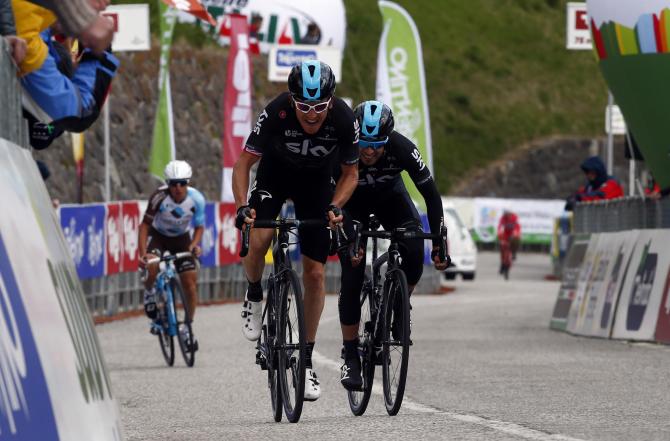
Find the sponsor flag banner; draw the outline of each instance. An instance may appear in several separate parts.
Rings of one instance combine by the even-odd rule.
[[[152,144],[149,162],[149,170],[157,179],[162,180],[165,166],[177,156],[175,148],[169,70],[170,51],[176,18],[176,10],[167,7],[164,2],[160,2],[160,35],[161,49],[159,73],[159,99],[153,131]]]
[[[635,248],[631,255],[631,260],[619,299],[617,308],[612,337],[636,340],[654,340],[667,273],[670,266],[670,255],[667,244],[670,243],[670,230],[640,230]]]
[[[235,205],[231,203],[220,203],[218,206],[218,225],[219,229],[218,236],[219,258],[219,265],[221,266],[234,263],[241,261],[238,255],[240,247],[240,236],[239,231],[235,227],[235,218],[236,214]]]
[[[216,20],[208,13],[207,9],[203,6],[201,2],[197,0],[162,0],[165,4],[173,7],[180,11],[190,14],[212,25],[216,25]]]
[[[232,187],[232,169],[242,150],[247,137],[251,131],[252,119],[252,103],[251,99],[252,83],[252,70],[249,52],[248,24],[245,16],[234,14],[230,15],[231,24],[231,42],[227,67],[227,75],[224,98],[224,120],[222,162],[223,169],[221,202],[234,202]]]
[[[104,227],[106,210],[103,204],[92,204],[94,205],[71,206],[60,206],[60,218],[61,226],[71,254],[76,266],[78,276],[83,279],[103,277],[105,269],[105,248]]]
[[[394,115],[395,129],[413,142],[417,147],[425,164],[432,171],[432,146],[429,115],[421,43],[417,27],[409,14],[401,7],[395,3],[381,0],[379,4],[383,21],[383,30],[378,50],[376,99],[390,106]],[[403,171],[403,179],[412,198],[425,210],[425,202],[407,174]],[[416,161],[421,161],[417,154]]]
[[[199,259],[202,267],[213,267],[217,266],[217,226],[216,203],[208,202],[205,206],[205,219],[204,230],[200,246],[202,250],[202,254]]]
[[[139,205],[137,201],[127,201],[122,203],[122,216],[123,258],[122,267],[124,272],[133,272],[138,270],[138,240],[140,217]]]
[[[120,203],[107,203],[107,213],[105,222],[106,264],[106,269],[105,274],[110,275],[122,272],[123,266],[123,239],[122,212]]]

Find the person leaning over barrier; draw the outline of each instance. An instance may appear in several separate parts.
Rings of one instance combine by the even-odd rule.
[[[164,251],[168,251],[172,254],[189,251],[194,257],[179,259],[174,262],[187,298],[189,314],[188,320],[192,322],[197,303],[197,268],[195,258],[201,255],[200,243],[204,230],[205,213],[204,215],[205,198],[196,188],[188,186],[193,172],[188,162],[176,160],[167,164],[164,171],[166,185],[159,188],[151,195],[143,220],[139,227],[138,249],[140,258],[139,267],[149,270],[145,281],[144,302],[145,314],[151,319],[157,319],[156,295],[154,283],[158,273],[157,265],[146,265],[147,260],[156,257],[161,257]],[[192,238],[189,233],[192,221],[195,227]],[[193,351],[197,350],[197,342],[194,337]],[[181,327],[180,334],[187,331],[187,327]]]
[[[341,207],[346,203],[356,186],[357,174],[359,128],[352,111],[343,100],[334,96],[336,81],[331,68],[323,62],[308,60],[293,67],[288,77],[288,91],[281,94],[268,104],[261,113],[233,170],[233,189],[237,210],[236,227],[240,229],[258,219],[275,219],[286,199],[293,199],[297,219],[329,219],[331,229],[342,220]],[[305,401],[314,401],[320,397],[321,389],[311,360],[319,322],[325,299],[325,264],[330,248],[329,231],[325,228],[300,228],[300,247],[303,263],[304,309],[307,346],[305,359],[306,367]],[[249,252],[243,261],[249,283],[242,312],[242,330],[246,338],[252,341],[258,340],[261,334],[263,289],[260,282],[265,264],[264,257],[270,245],[274,231],[267,229],[251,229]],[[247,202],[250,169],[255,162],[259,162],[256,178]],[[341,169],[341,176],[334,189],[330,184],[333,166]]]
[[[436,185],[416,146],[407,138],[394,130],[394,121],[391,109],[380,101],[365,101],[354,109],[361,133],[359,142],[360,158],[358,165],[358,182],[356,190],[343,209],[348,220],[359,220],[363,229],[367,229],[370,215],[374,214],[386,230],[402,227],[412,230],[421,230],[421,220],[401,178],[401,172],[406,171],[425,200],[431,232],[440,232],[444,222],[442,201]],[[361,312],[360,295],[364,279],[365,265],[361,264],[365,257],[365,242],[354,259],[340,256],[341,270],[341,287],[339,299],[339,311],[343,341],[344,363],[341,368],[341,383],[347,390],[359,390],[362,386],[361,363],[358,351],[358,335]],[[410,295],[423,273],[424,245],[422,240],[407,239],[400,242],[401,269],[405,272]],[[438,256],[439,241],[435,238],[431,255],[436,269],[442,271],[448,267],[450,260],[448,256],[442,262]],[[392,331],[394,336],[399,335],[398,324],[394,321]]]
[[[581,202],[619,198],[624,196],[624,192],[616,178],[608,175],[603,161],[596,155],[585,160],[580,166],[587,179],[587,183],[579,188],[578,191],[567,199],[565,209],[570,212],[573,209],[576,202]]]

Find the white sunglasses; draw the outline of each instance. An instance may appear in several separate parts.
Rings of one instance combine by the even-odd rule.
[[[304,102],[298,101],[294,99],[295,104],[297,109],[303,113],[307,113],[311,110],[314,110],[318,114],[324,112],[328,107],[332,98],[331,96],[327,101],[319,103],[312,105],[310,105]]]

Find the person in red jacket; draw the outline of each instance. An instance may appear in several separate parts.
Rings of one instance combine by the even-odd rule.
[[[506,252],[505,247],[509,247],[512,255],[512,260],[516,260],[516,254],[520,244],[521,234],[521,227],[516,214],[506,209],[499,220],[497,233],[499,242],[501,245],[501,264],[500,273],[502,274],[505,269],[505,265],[511,265],[505,262],[505,258],[504,253]]]
[[[623,190],[616,178],[608,175],[603,161],[596,155],[587,159],[581,164],[581,168],[585,174],[587,179],[587,183],[579,188],[579,190],[567,200],[566,206],[566,210],[572,210],[576,202],[581,202],[619,198],[624,196]]]

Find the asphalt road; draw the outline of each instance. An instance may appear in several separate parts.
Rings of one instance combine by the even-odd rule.
[[[547,255],[520,254],[507,283],[497,275],[497,255],[481,252],[476,282],[454,282],[455,291],[443,296],[413,296],[413,341],[406,397],[399,415],[388,417],[378,388],[375,392],[364,417],[352,417],[339,378],[341,340],[337,315],[337,297],[328,296],[316,348],[315,365],[322,384],[322,397],[316,403],[306,403],[299,424],[273,422],[264,373],[254,363],[253,344],[243,338],[239,325],[239,304],[200,308],[196,317],[196,331],[200,344],[194,369],[186,368],[179,355],[172,369],[164,364],[156,338],[148,333],[147,319],[137,318],[97,326],[127,440],[213,440],[298,439],[321,440],[363,439],[554,440],[670,440],[670,347],[575,337],[549,330],[548,324],[559,283],[543,280],[550,269]]]

